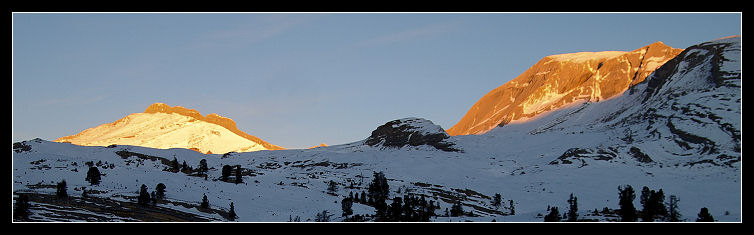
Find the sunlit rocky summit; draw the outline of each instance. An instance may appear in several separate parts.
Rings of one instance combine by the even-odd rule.
[[[238,129],[235,122],[231,119],[214,113],[203,116],[197,110],[176,106],[172,107],[163,103],[154,103],[146,108],[144,112],[131,114],[112,123],[108,123],[85,130],[77,134],[56,139],[55,142],[66,142],[78,145],[90,146],[131,145],[163,149],[178,148],[191,149],[203,153],[245,152],[263,150],[279,150],[284,148],[266,142],[257,137],[248,134]]]
[[[475,103],[458,123],[447,130],[450,135],[482,134],[498,126],[502,126],[516,120],[524,120],[541,113],[559,108],[578,101],[601,101],[621,94],[629,88],[643,81],[651,73],[666,62],[680,53],[684,49],[675,49],[660,42],[656,42],[630,52],[619,51],[587,52],[553,55],[545,57],[516,78],[492,90]]]

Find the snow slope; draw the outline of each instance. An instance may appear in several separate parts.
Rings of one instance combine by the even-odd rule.
[[[618,186],[631,185],[638,195],[643,186],[664,191],[666,196],[675,195],[680,199],[679,207],[682,220],[694,221],[701,207],[707,207],[717,221],[742,221],[741,140],[741,89],[740,36],[703,43],[690,47],[622,95],[597,102],[579,102],[505,125],[480,135],[453,136],[445,139],[464,151],[443,151],[427,145],[387,148],[365,144],[366,140],[340,145],[298,150],[263,151],[223,154],[204,154],[184,149],[160,149],[122,145],[106,147],[80,146],[36,139],[16,144],[13,154],[13,189],[15,193],[39,193],[54,194],[55,189],[48,186],[65,179],[71,196],[79,197],[83,186],[98,191],[90,196],[134,203],[140,185],[145,183],[152,191],[159,182],[168,186],[166,196],[169,201],[198,205],[206,193],[212,208],[226,211],[232,201],[240,221],[287,221],[298,216],[303,221],[313,221],[316,214],[326,210],[332,215],[331,221],[342,221],[340,200],[349,194],[365,191],[375,172],[384,172],[388,179],[391,198],[410,194],[424,196],[440,205],[435,221],[542,221],[548,206],[557,206],[565,213],[569,194],[578,197],[580,218],[607,221],[616,219],[614,214],[593,214],[593,210],[618,209]],[[180,172],[168,172],[166,162],[174,157],[194,167],[204,158],[210,167],[207,179]],[[114,167],[99,167],[104,176],[100,185],[90,185],[85,181],[87,161],[101,161]],[[222,165],[241,165],[243,183],[237,184],[220,180]],[[154,206],[184,211],[213,220],[228,221],[217,213],[206,213],[191,207],[165,203]],[[460,217],[441,216],[456,202],[461,202],[464,210],[474,214]],[[43,204],[34,202],[31,218],[42,221],[51,220]],[[427,119],[410,118],[400,120],[416,123],[432,133],[437,132]],[[354,202],[354,214],[374,215],[374,208]],[[503,206],[495,208],[490,200],[497,192],[503,196]],[[328,192],[327,183],[332,180],[339,184],[336,192]],[[112,215],[113,222],[125,219]],[[642,209],[637,198],[633,205]]]

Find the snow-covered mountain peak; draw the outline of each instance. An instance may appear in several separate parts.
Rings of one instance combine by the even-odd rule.
[[[131,145],[164,149],[175,148],[184,148],[206,153],[243,152],[263,150],[277,150],[283,148],[268,143],[237,129],[236,124],[232,119],[215,114],[203,116],[196,110],[178,106],[172,107],[163,103],[153,103],[142,113],[135,113],[127,116],[115,122],[103,124],[99,126],[85,130],[77,134],[58,138],[55,142],[69,142],[77,145],[92,146],[106,146],[114,144],[123,145]]]

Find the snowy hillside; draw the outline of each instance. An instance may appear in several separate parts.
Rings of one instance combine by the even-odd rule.
[[[267,151],[221,154],[205,154],[185,149],[160,149],[123,145],[103,147],[73,145],[36,139],[13,144],[13,195],[29,195],[31,221],[228,221],[227,213],[232,202],[239,221],[315,221],[326,210],[330,221],[343,221],[341,201],[350,194],[366,193],[377,172],[383,172],[389,185],[388,205],[396,201],[396,197],[422,196],[433,205],[439,205],[430,221],[543,221],[549,207],[558,207],[565,213],[570,193],[578,198],[579,220],[617,221],[618,186],[631,185],[636,192],[635,207],[641,211],[639,196],[643,186],[679,197],[679,210],[682,220],[695,221],[701,208],[706,207],[717,221],[741,221],[741,87],[740,36],[703,43],[689,48],[621,95],[597,102],[576,103],[546,112],[525,120],[517,120],[480,135],[446,136],[428,120],[417,118],[398,119],[376,128],[368,138],[353,143],[310,149]],[[140,186],[144,184],[152,192],[159,182],[167,185],[165,200],[144,207],[136,204]],[[370,221],[375,219],[375,207],[358,202],[352,204],[353,213]],[[103,178],[98,186],[85,181],[89,167],[87,161],[99,169]],[[55,199],[56,184],[62,180],[67,182],[69,199]],[[181,171],[170,170],[173,157],[192,168]],[[432,141],[417,145],[410,144],[414,134],[437,137],[415,139]],[[463,214],[452,216],[444,215],[455,204],[460,204]],[[206,179],[197,170],[201,160],[205,160],[209,168]],[[444,151],[431,143],[441,143],[461,151]],[[224,165],[232,166],[231,175],[225,180],[222,176]],[[203,194],[207,196],[211,209],[200,209]],[[496,193],[501,195],[501,205],[492,204]],[[388,140],[399,144],[386,147]],[[243,182],[236,183],[237,171]]]

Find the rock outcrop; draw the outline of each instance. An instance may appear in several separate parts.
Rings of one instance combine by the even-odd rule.
[[[408,145],[413,146],[427,145],[443,151],[461,151],[452,146],[456,145],[448,141],[450,137],[441,127],[428,120],[419,118],[405,118],[388,122],[380,126],[372,132],[371,136],[366,139],[365,144],[371,146],[378,146],[400,148]]]
[[[455,125],[447,130],[448,135],[457,135],[482,134],[498,126],[505,125],[515,120],[522,120],[579,101],[589,101],[594,102],[604,100],[620,94],[635,85],[641,82],[656,69],[677,55],[683,50],[670,47],[661,42],[657,42],[630,52],[615,51],[574,53],[548,56],[542,59],[522,74],[509,82],[491,91],[474,104],[462,119]]]

